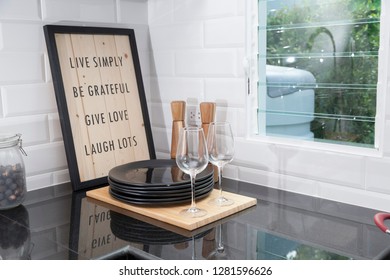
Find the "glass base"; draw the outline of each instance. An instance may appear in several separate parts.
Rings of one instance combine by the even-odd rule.
[[[211,253],[207,258],[209,260],[227,260],[228,258],[226,253],[223,248],[222,250],[217,249]]]
[[[182,210],[179,214],[182,216],[190,218],[204,217],[203,216],[207,215],[207,211],[206,210],[195,207],[193,207],[186,209]]]
[[[234,202],[233,200],[225,198],[226,197],[221,196],[208,202],[209,205],[220,206],[220,207],[232,205]]]

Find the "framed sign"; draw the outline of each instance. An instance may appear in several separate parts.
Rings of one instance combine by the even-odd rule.
[[[85,189],[107,184],[107,176],[110,169],[116,166],[130,162],[155,158],[155,152],[136,44],[134,30],[128,29],[64,26],[60,25],[45,25],[44,30],[59,115],[71,181],[74,190]]]

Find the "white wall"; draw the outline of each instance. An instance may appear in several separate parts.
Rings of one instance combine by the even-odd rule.
[[[303,143],[292,145],[264,140],[249,140],[246,136],[246,89],[245,74],[242,62],[245,57],[245,0],[239,0],[0,0],[0,131],[22,132],[27,153],[26,166],[29,190],[40,188],[69,180],[66,161],[42,29],[43,24],[70,21],[102,25],[137,27],[136,32],[155,144],[159,158],[169,157],[171,122],[170,101],[177,100],[217,101],[217,118],[230,120],[236,135],[237,149],[236,159],[226,168],[225,176],[228,177],[311,195],[390,211],[390,141],[384,141],[383,153],[377,155],[357,154],[346,151],[324,151],[308,147]],[[390,138],[390,116],[388,113],[383,130],[384,140]],[[152,53],[149,47],[149,38],[143,24],[149,24]],[[384,114],[390,105],[382,102]],[[381,71],[389,81],[388,72]],[[388,82],[382,85],[388,91]]]

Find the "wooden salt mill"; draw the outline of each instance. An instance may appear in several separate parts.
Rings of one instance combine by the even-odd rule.
[[[200,104],[200,108],[202,127],[206,138],[207,140],[207,136],[209,128],[210,123],[215,121],[216,107],[216,103],[212,102],[203,102],[201,103]],[[214,182],[218,182],[218,170],[216,166],[214,166]]]
[[[180,128],[183,128],[185,125],[184,118],[185,120],[185,113],[186,105],[185,101],[173,101],[171,102],[172,124],[172,128],[171,149],[171,158],[174,159],[176,158],[176,153],[179,136]]]
[[[215,120],[216,107],[216,103],[212,102],[203,102],[201,103],[200,104],[200,109],[202,126],[206,139],[207,139],[209,124]]]

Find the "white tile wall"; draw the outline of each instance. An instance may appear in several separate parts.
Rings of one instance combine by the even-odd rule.
[[[1,0],[0,5],[0,133],[22,133],[23,144],[28,156],[24,158],[25,162],[29,190],[41,188],[47,186],[69,181],[69,176],[61,129],[47,55],[42,25],[54,23],[67,23],[75,25],[82,24],[125,27],[130,27],[136,30],[137,42],[146,91],[150,92],[150,38],[147,25],[148,19],[148,9],[147,0],[21,0]]]
[[[136,34],[156,149],[158,157],[169,157],[171,126],[170,102],[174,100],[217,101],[217,119],[231,121],[237,140],[237,156],[226,169],[225,176],[272,187],[390,211],[390,151],[388,143],[390,127],[387,120],[384,133],[384,155],[378,154],[374,156],[313,150],[303,145],[297,148],[292,145],[246,139],[246,87],[245,74],[242,62],[245,57],[245,1],[241,0],[1,0],[0,8],[0,132],[15,130],[22,133],[28,155],[26,162],[29,189],[35,189],[69,180],[67,165],[46,52],[42,26],[49,23],[64,22],[136,27]],[[389,112],[390,104],[386,99],[384,112]]]
[[[174,5],[173,9],[174,19],[176,22],[189,21],[203,21],[204,19],[217,18],[236,15],[238,11],[238,0],[206,0],[208,1],[188,0],[183,1],[181,0],[174,0]],[[159,2],[159,0],[155,1],[151,1],[149,5],[154,5],[155,2]]]
[[[29,22],[11,21],[9,22],[5,21],[0,24],[1,36],[3,42],[1,45],[1,50],[5,52],[26,51],[33,51],[37,52],[41,51],[44,43],[43,38],[42,29],[42,25],[38,22]]]
[[[193,97],[196,97],[202,94],[203,96],[204,88],[204,83],[202,79],[196,78],[183,78],[179,79],[168,76],[166,77],[161,77],[157,79],[159,93],[164,93],[160,95],[152,94],[151,99],[158,102],[169,103],[173,100],[186,100]],[[170,111],[167,112],[170,113]]]
[[[57,108],[56,105],[55,96],[53,96],[53,88],[52,84],[42,83],[36,83],[34,84],[29,84],[15,85],[3,86],[4,103],[4,107],[7,108],[6,113],[6,117],[41,114],[47,113],[56,112]]]
[[[220,19],[207,20],[204,24],[204,43],[205,47],[218,47],[222,48],[235,47],[242,47],[245,42],[245,32],[241,32],[245,29],[245,21],[243,21],[242,17],[232,17]]]
[[[77,1],[73,0],[69,1],[57,0],[44,0],[43,3],[42,10],[43,20],[50,21],[77,21],[98,22],[102,22],[113,23],[117,21],[117,9],[115,0],[81,0]],[[125,5],[122,7],[125,8]]]
[[[146,3],[148,1],[144,0],[134,0],[132,1],[121,1],[120,6],[121,7],[117,7],[117,10],[119,10],[118,15],[119,13],[118,20],[120,22],[130,24],[146,24],[148,23],[148,19],[146,15],[148,14],[148,7]]]
[[[390,174],[388,141],[384,144],[385,157],[379,153],[363,154],[340,150],[340,152],[311,148],[303,143],[296,145],[284,142],[280,143],[267,140],[247,140],[246,91],[245,75],[243,61],[246,56],[245,44],[246,34],[245,1],[235,0],[224,1],[220,0],[183,0],[171,1],[149,0],[149,23],[156,74],[155,87],[159,94],[151,101],[160,103],[166,109],[170,101],[179,97],[183,100],[212,101],[217,102],[217,120],[227,120],[231,122],[236,136],[236,155],[234,161],[226,168],[225,176],[271,187],[330,199],[390,211]],[[168,2],[162,15],[157,12],[164,2]],[[202,28],[203,36],[199,42],[200,25]],[[389,135],[387,122],[385,134],[387,140]],[[160,147],[160,151],[169,150],[169,147]],[[168,124],[167,135],[171,132]],[[188,32],[191,26],[193,32]],[[169,117],[164,120],[169,123]]]
[[[45,82],[44,67],[44,61],[42,53],[34,52],[2,52],[0,55],[0,83],[5,85],[14,84],[21,84],[30,83]]]
[[[16,118],[6,118],[0,119],[0,126],[2,131],[6,131],[9,133],[21,133],[23,136],[23,145],[26,146],[45,143],[49,142],[50,137],[48,127],[48,115],[33,115],[31,116],[24,116]]]
[[[153,39],[153,44],[157,45],[159,51],[165,50],[169,50],[173,48],[183,48],[185,49],[198,48],[202,47],[203,43],[203,24],[196,22],[191,22],[179,25],[171,24],[162,25],[152,29],[151,35]],[[186,36],[175,36],[178,34],[186,34]]]
[[[227,101],[226,106],[231,107],[241,107],[241,108],[245,106],[245,101],[242,97],[240,93],[245,92],[245,84],[243,83],[241,78],[237,79],[231,78],[206,78],[204,81],[204,91],[206,100],[215,100],[221,107],[223,102],[223,101]],[[226,96],[229,96],[229,99],[226,99]]]
[[[189,77],[198,76],[203,76],[224,77],[233,77],[237,76],[237,60],[235,51],[227,50],[203,50],[193,50],[177,51],[175,57],[175,73],[179,76]]]
[[[41,20],[41,15],[40,0],[19,0],[15,1],[11,0],[2,0],[0,6],[0,20],[19,20],[23,21],[30,20]]]

